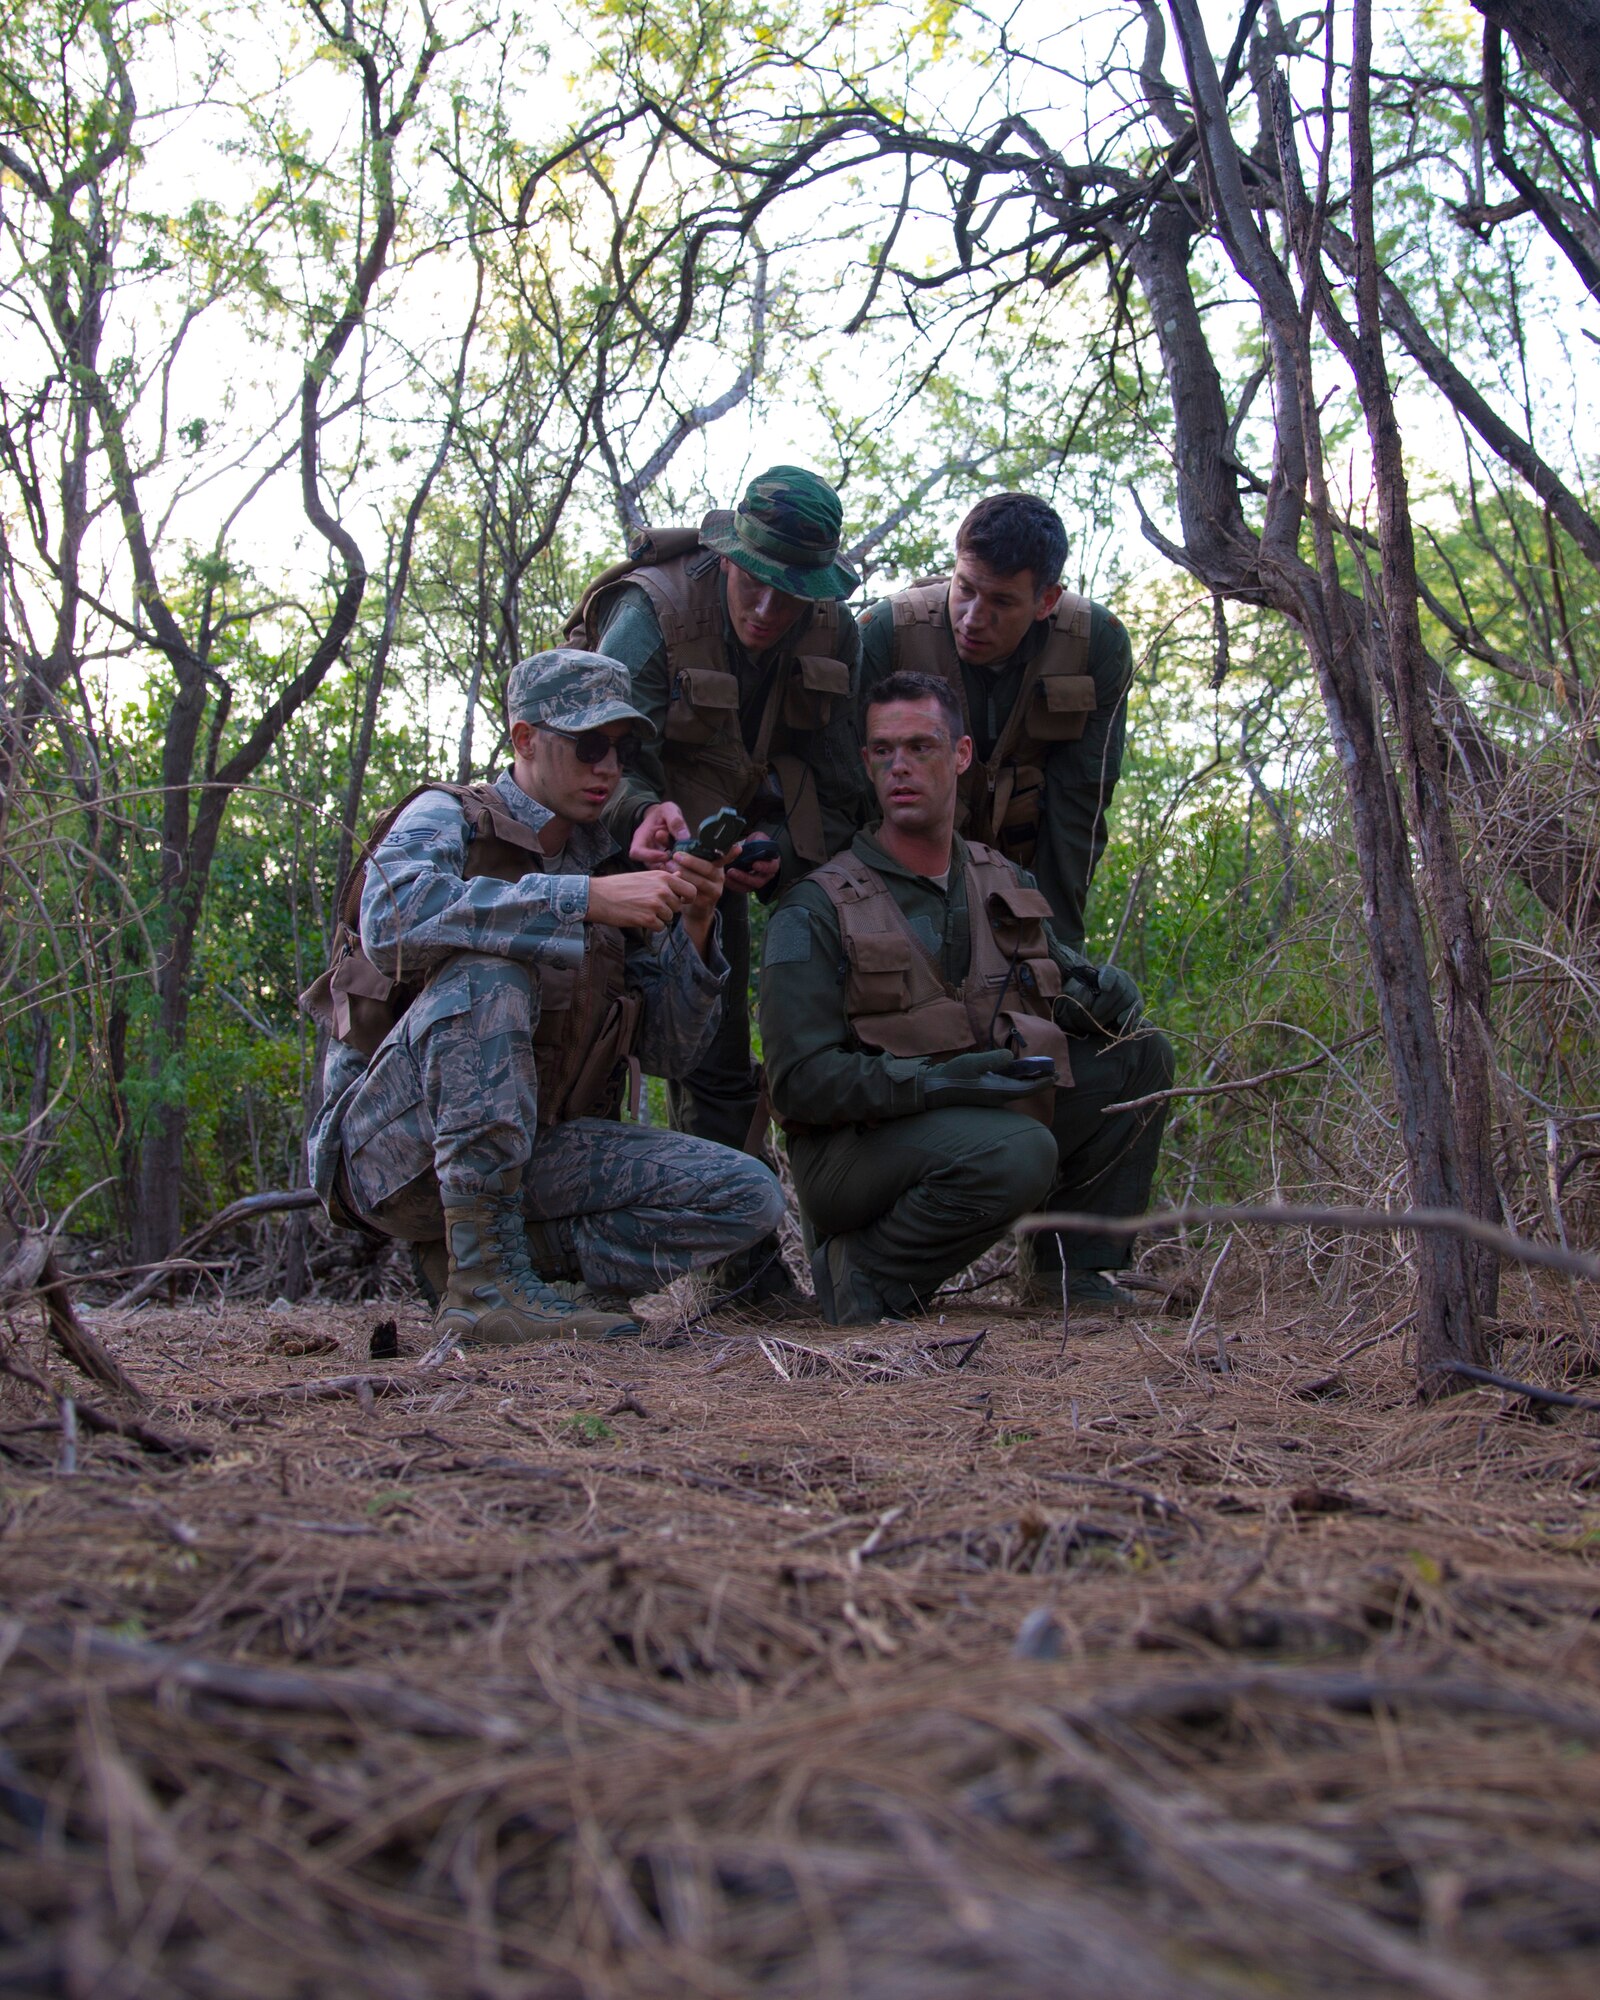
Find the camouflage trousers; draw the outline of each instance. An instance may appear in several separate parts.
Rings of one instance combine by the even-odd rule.
[[[420,1242],[444,1235],[442,1201],[471,1201],[508,1171],[521,1172],[521,1202],[528,1219],[559,1224],[570,1237],[584,1279],[597,1290],[642,1294],[689,1270],[718,1262],[771,1232],[784,1209],[776,1177],[760,1162],[709,1141],[606,1119],[582,1118],[542,1128],[537,1124],[538,1084],[533,1045],[534,981],[526,967],[505,959],[462,953],[438,975],[374,1056],[340,1115],[341,1192],[355,1212],[385,1234]]]

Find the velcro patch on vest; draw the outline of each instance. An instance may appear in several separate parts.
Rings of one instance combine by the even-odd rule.
[[[800,906],[777,911],[768,922],[763,963],[765,967],[808,962],[812,953],[812,932],[809,913]]]

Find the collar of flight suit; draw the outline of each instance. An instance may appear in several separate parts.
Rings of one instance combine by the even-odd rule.
[[[600,821],[590,825],[574,823],[554,873],[591,875],[597,872],[601,864],[619,851],[619,844]],[[550,810],[523,790],[509,767],[493,781],[493,787],[503,801],[508,814],[536,834],[554,817]]]

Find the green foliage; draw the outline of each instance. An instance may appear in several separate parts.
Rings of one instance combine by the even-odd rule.
[[[0,137],[68,179],[117,133],[116,53],[139,88],[128,146],[48,200],[6,172],[9,481],[2,499],[6,666],[51,655],[78,426],[94,576],[66,618],[68,659],[8,799],[0,927],[0,1159],[11,1169],[39,1142],[37,1201],[108,1234],[128,1233],[138,1146],[164,1106],[186,1111],[185,1213],[294,1177],[317,1051],[295,999],[322,966],[369,675],[385,661],[358,822],[427,775],[485,770],[502,748],[498,693],[514,660],[557,637],[587,575],[620,552],[622,515],[690,520],[740,482],[751,423],[836,479],[875,594],[946,563],[953,524],[982,491],[1020,485],[1052,495],[1070,525],[1069,581],[1117,604],[1141,653],[1124,772],[1090,912],[1090,946],[1128,965],[1198,1083],[1322,1062],[1266,1093],[1179,1101],[1170,1124],[1169,1181],[1216,1195],[1358,1176],[1368,1194],[1396,1172],[1351,839],[1316,689],[1288,630],[1232,607],[1222,685],[1211,604],[1151,565],[1127,496],[1170,525],[1179,481],[1154,329],[1114,260],[1059,269],[1045,225],[1011,262],[951,261],[947,182],[858,155],[837,190],[808,179],[753,218],[739,211],[793,142],[877,106],[909,133],[948,101],[973,119],[1013,61],[951,0],[724,0],[675,13],[628,0],[588,0],[553,54],[523,20],[450,3],[437,9],[435,68],[400,144],[370,132],[357,50],[307,11],[142,15],[128,6],[0,3]],[[1544,423],[1578,490],[1594,491],[1549,247],[1525,217],[1486,224],[1476,29],[1453,7],[1393,9],[1378,113],[1384,258],[1440,341],[1501,406]],[[1587,823],[1600,584],[1542,507],[1457,444],[1400,370],[1431,645],[1520,776],[1519,811]],[[230,803],[199,899],[185,1033],[167,1042],[154,969],[194,909],[165,860],[167,760],[181,688],[151,639],[105,458],[120,444],[141,486],[158,589],[203,663],[183,825],[195,826],[205,786],[302,672],[332,613],[339,573],[300,515],[300,388],[317,343],[349,308],[354,250],[391,183],[398,209],[388,272],[322,406],[317,492],[360,543],[370,579],[348,643]],[[1516,869],[1486,858],[1478,874],[1493,915],[1506,1089],[1546,1102],[1595,1102],[1591,1011],[1551,992],[1565,950]],[[1192,278],[1233,407],[1263,361],[1263,340],[1216,245],[1197,238]],[[423,32],[415,12],[379,3],[371,17],[379,98],[392,116]],[[1362,528],[1359,412],[1330,359],[1322,435]],[[1270,382],[1233,439],[1260,508],[1275,446]],[[1109,182],[1171,136],[1134,117],[1096,127]],[[45,306],[64,288],[85,310],[71,368]],[[1351,591],[1366,589],[1369,547],[1353,529],[1338,556]],[[56,489],[20,498],[22,474],[50,462]],[[1517,121],[1552,101],[1519,73]],[[80,387],[92,365],[106,393],[90,418]],[[399,550],[414,506],[410,574],[398,588]]]

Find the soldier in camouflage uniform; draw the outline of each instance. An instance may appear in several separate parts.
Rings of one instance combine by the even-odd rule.
[[[662,802],[692,823],[728,804],[776,840],[778,856],[753,867],[730,867],[721,916],[731,978],[721,1028],[694,1072],[668,1095],[676,1129],[760,1152],[767,1124],[751,1057],[748,1010],[749,892],[767,900],[848,843],[870,803],[861,779],[852,708],[860,644],[853,619],[841,601],[858,581],[838,556],[842,513],[834,491],[810,471],[780,465],[751,481],[737,509],[708,513],[698,529],[644,530],[635,537],[629,557],[591,582],[569,624],[568,638],[624,662],[632,674],[633,698],[658,736],[634,761],[608,810],[607,822],[620,840],[631,840],[641,819]],[[746,1303],[780,1318],[798,1303],[773,1239],[722,1273],[723,1282],[746,1288]]]
[[[749,1245],[772,1230],[784,1207],[776,1179],[762,1163],[712,1143],[588,1114],[613,1103],[619,1065],[631,1051],[651,1073],[680,1076],[695,1065],[713,1033],[730,972],[715,936],[723,867],[686,855],[659,856],[643,871],[604,873],[617,845],[600,823],[629,745],[651,725],[631,702],[627,671],[609,659],[563,648],[519,663],[506,693],[514,763],[491,787],[421,791],[399,813],[373,851],[359,899],[359,948],[318,987],[381,994],[391,981],[416,994],[369,1060],[344,1041],[330,1040],[323,1105],[308,1140],[313,1182],[332,1207],[391,1237],[446,1240],[449,1271],[436,1325],[476,1344],[635,1333],[626,1300]]]
[[[804,1214],[819,1240],[811,1262],[819,1301],[832,1324],[922,1312],[940,1284],[987,1249],[1019,1215],[1047,1205],[1123,1217],[1146,1207],[1166,1106],[1106,1114],[1108,1106],[1168,1089],[1173,1055],[1165,1038],[1145,1027],[1135,984],[1115,966],[1096,966],[1052,933],[1048,904],[1030,877],[994,850],[954,835],[957,779],[973,754],[948,682],[907,672],[884,680],[864,716],[865,756],[884,822],[785,895],[766,928],[760,1018],[770,1085]],[[1131,1247],[1125,1239],[1048,1236],[1027,1239],[1038,1248],[1023,1287],[1032,1304],[1121,1310],[1136,1303],[1107,1273],[1123,1267]],[[1017,1065],[1030,1056],[1044,1079]]]
[[[953,574],[925,579],[869,606],[861,615],[863,698],[893,671],[938,673],[952,685],[974,744],[974,760],[960,778],[957,828],[966,838],[988,842],[1033,874],[1052,907],[1056,936],[1080,949],[1084,946],[1086,897],[1107,837],[1106,816],[1120,773],[1133,654],[1126,630],[1104,606],[1064,593],[1059,582],[1068,544],[1060,516],[1038,496],[1000,492],[977,504],[958,527]]]

